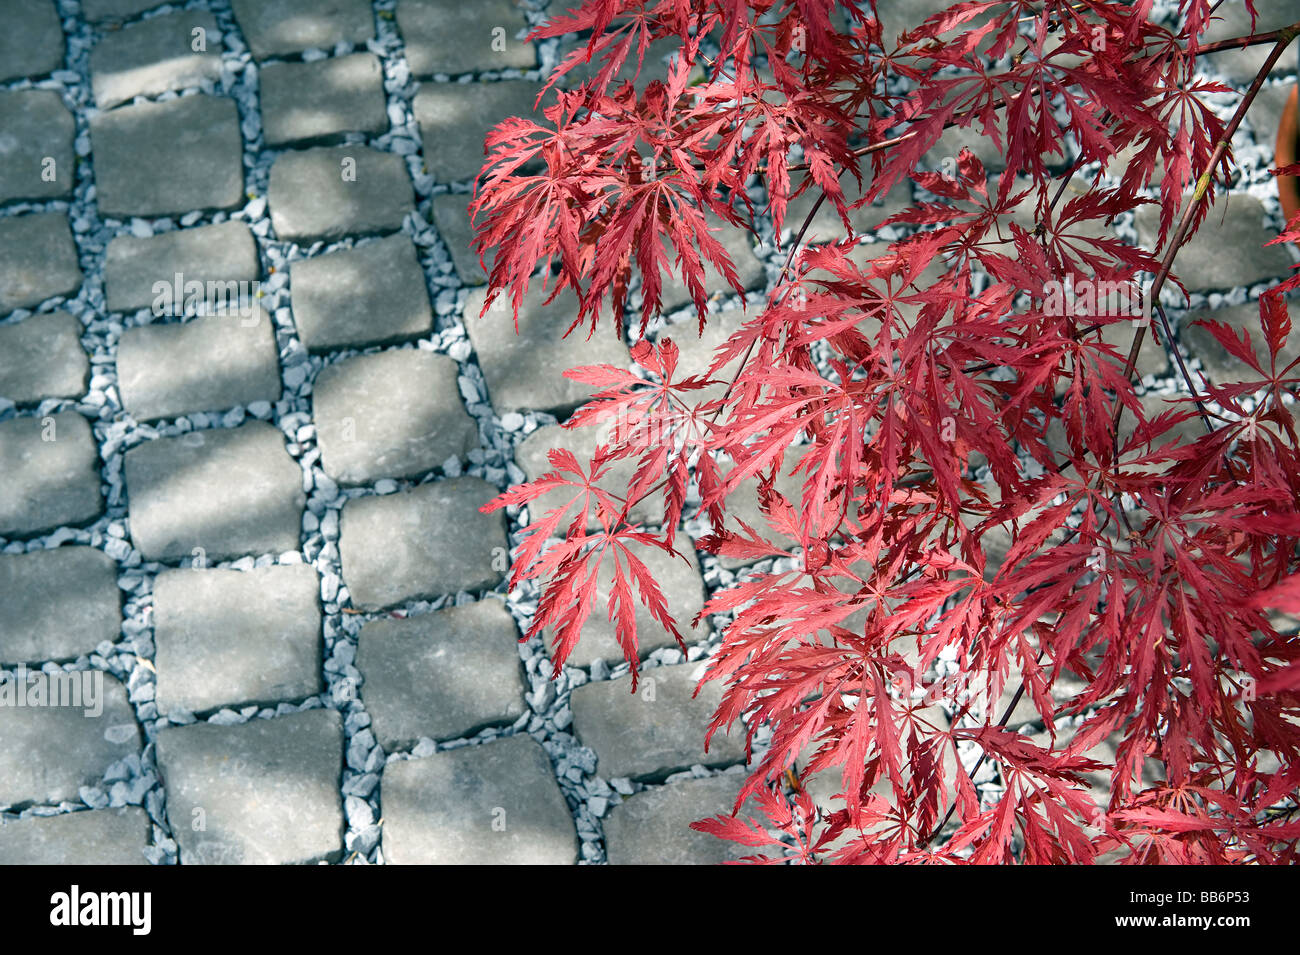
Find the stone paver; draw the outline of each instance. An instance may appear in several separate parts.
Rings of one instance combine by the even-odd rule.
[[[116,237],[109,242],[105,264],[106,299],[109,311],[126,312],[149,307],[155,315],[179,315],[186,311],[187,302],[216,302],[255,297],[260,268],[256,243],[246,223],[232,220],[223,223],[173,231],[145,238],[126,235]]]
[[[464,747],[423,758],[390,763],[384,770],[380,793],[385,821],[383,847],[386,860],[394,864],[423,864],[564,865],[576,862],[577,844],[573,821],[558,787],[549,760],[542,747],[528,736],[519,735],[477,746]]]
[[[0,825],[0,865],[147,865],[144,851],[150,841],[151,823],[144,809],[133,805],[122,808],[76,812],[44,817],[29,817]]]
[[[343,145],[286,153],[277,159],[271,169],[268,196],[273,227],[280,240],[302,243],[320,240],[334,241],[348,235],[382,234],[399,230],[404,216],[414,208],[414,189],[401,156],[358,145]]]
[[[82,0],[83,13],[88,21],[94,23],[125,20],[153,9],[161,5],[160,0]]]
[[[53,0],[0,0],[0,16],[7,27],[0,34],[0,82],[22,77],[40,77],[62,67],[64,57],[64,39],[58,14]]]
[[[602,777],[658,780],[694,765],[723,766],[744,761],[743,729],[733,726],[731,734],[715,733],[707,753],[703,746],[707,727],[722,694],[718,683],[710,681],[693,698],[704,664],[695,662],[643,670],[636,694],[631,694],[631,676],[585,684],[573,690],[571,697],[575,733],[581,742],[595,750],[598,758],[597,770]]]
[[[1264,225],[1264,208],[1258,199],[1246,194],[1234,194],[1220,199],[1195,236],[1181,248],[1174,263],[1174,272],[1192,292],[1233,288],[1286,277],[1291,274],[1292,259],[1282,245],[1265,246],[1276,237],[1276,232]],[[1148,205],[1137,208],[1135,223],[1141,246],[1149,251],[1155,249],[1159,236],[1159,206]],[[1236,250],[1239,254],[1225,255],[1224,249]]]
[[[513,68],[528,70],[538,64],[534,45],[515,38],[527,27],[519,6],[509,0],[476,0],[472,5],[455,0],[400,0],[397,7],[397,21],[404,42],[407,61],[414,75],[422,77],[438,74],[457,74],[475,71]]]
[[[131,534],[136,546],[148,560],[168,561],[199,555],[209,562],[250,555],[298,550],[301,516],[305,501],[300,468],[286,452],[283,435],[270,424],[253,420],[233,429],[194,432],[144,443],[126,452],[124,472],[130,500]]]
[[[157,763],[168,793],[167,810],[183,864],[299,864],[334,859],[341,854],[344,823],[339,786],[343,763],[343,738],[340,714],[331,710],[316,709],[269,719],[255,719],[240,725],[226,726],[204,723],[163,730],[157,737]]]
[[[76,526],[90,522],[101,514],[104,506],[100,483],[98,448],[87,419],[74,412],[63,412],[52,416],[15,418],[0,424],[0,472],[5,478],[0,484],[0,537],[18,537],[38,535],[62,526]]]
[[[71,660],[94,651],[101,642],[118,640],[122,617],[116,563],[102,551],[84,546],[67,546],[19,555],[0,555],[0,663],[11,664]]]
[[[468,293],[462,317],[487,382],[490,401],[500,415],[512,410],[533,409],[563,415],[588,399],[594,390],[562,375],[564,370],[582,365],[611,364],[625,368],[631,363],[628,350],[609,322],[602,322],[590,340],[586,328],[578,328],[565,338],[561,337],[577,315],[577,297],[568,289],[549,305],[542,304],[550,292],[543,292],[538,281],[533,282],[520,306],[517,334],[508,298],[500,295],[487,315],[479,316],[486,295],[482,288]]]
[[[42,201],[71,195],[76,176],[73,148],[75,122],[59,94],[51,90],[30,90],[0,91],[0,205],[16,201]]]
[[[245,572],[219,569],[190,569],[163,571],[153,587],[158,703],[160,712],[204,712],[224,705],[265,704],[306,698],[321,692],[321,618],[318,575],[312,567],[300,564],[256,568]]]
[[[114,32],[107,32],[91,52],[90,63],[93,90],[98,108],[107,109],[129,101],[138,95],[154,96],[167,91],[183,89],[218,80],[220,73],[221,35],[215,18],[205,10],[184,10],[133,24]]]
[[[1236,338],[1240,340],[1242,331],[1249,332],[1251,341],[1266,370],[1268,365],[1258,302],[1253,302],[1217,309],[1201,309],[1188,314],[1182,319],[1179,333],[1182,342],[1192,354],[1201,359],[1212,380],[1220,384],[1257,379],[1259,374],[1229,353],[1220,345],[1207,328],[1193,323],[1207,321],[1225,324],[1231,328]],[[1300,355],[1300,341],[1294,333],[1279,353],[1279,371]]]
[[[622,804],[611,809],[603,824],[608,862],[612,865],[694,865],[721,864],[754,854],[756,849],[689,829],[694,821],[730,813],[745,777],[737,774],[725,774],[706,778],[679,780],[626,797]],[[754,818],[761,823],[764,817],[748,802],[740,814],[740,819]]]
[[[410,747],[423,736],[437,740],[469,737],[487,726],[512,724],[524,711],[525,684],[517,644],[519,634],[513,619],[500,601],[488,598],[475,603],[403,619],[381,618],[365,625],[359,638],[358,665],[363,677],[362,698],[373,721],[371,727],[381,746],[388,750]]]
[[[478,442],[478,426],[461,404],[458,386],[458,366],[450,357],[415,349],[403,349],[355,357],[327,366],[318,374],[313,393],[313,411],[324,471],[342,484],[368,484],[380,478],[413,478],[439,467],[451,457],[461,458]]]
[[[32,307],[54,297],[72,295],[82,286],[83,277],[66,215],[62,213],[51,212],[16,216],[0,219],[0,316],[15,309]]]
[[[19,404],[34,404],[48,398],[78,398],[86,393],[90,362],[80,342],[81,324],[77,317],[61,311],[35,315],[16,323],[0,326],[0,396]]]
[[[485,160],[485,137],[496,124],[509,117],[532,115],[534,102],[543,84],[522,80],[507,80],[490,84],[422,83],[413,103],[415,115],[421,131],[425,161],[428,171],[441,183],[477,178]]]
[[[349,500],[343,509],[339,547],[344,579],[356,609],[379,610],[406,602],[465,590],[476,591],[491,588],[501,580],[508,561],[503,512],[481,513],[478,509],[496,496],[496,488],[477,477],[464,477],[425,484],[405,492]]]
[[[647,567],[668,601],[669,608],[687,644],[706,638],[712,630],[707,619],[694,628],[690,624],[705,603],[704,586],[695,552],[685,540],[678,538],[685,545],[687,561],[670,556],[655,548],[633,545],[631,550]],[[584,626],[581,638],[566,661],[568,665],[586,667],[599,658],[613,665],[624,661],[624,654],[617,641],[615,628],[608,618],[608,602],[613,580],[613,568],[610,560],[604,560],[599,572],[595,609]],[[660,625],[641,601],[638,591],[635,608],[639,656],[643,659],[654,650],[678,645],[672,634]],[[547,649],[551,652],[553,634],[547,633]]]
[[[101,671],[49,674],[25,670],[9,673],[0,685],[0,807],[15,807],[28,804],[47,805],[80,800],[79,788],[100,785],[105,769],[118,760],[141,751],[141,733],[121,682]],[[38,698],[45,701],[43,705],[32,705]],[[25,703],[17,705],[20,693]],[[22,672],[25,684],[18,679]]]
[[[469,219],[468,208],[469,197],[462,194],[447,193],[432,198],[432,209],[434,224],[449,250],[459,278],[467,285],[483,285],[487,279],[487,274],[472,247],[474,232]],[[490,254],[486,259],[489,268],[492,263]]]
[[[120,392],[125,409],[139,421],[173,417],[199,411],[215,411],[259,401],[278,401],[282,391],[275,337],[270,317],[258,306],[252,306],[246,315],[238,312],[200,317],[181,323],[153,324],[128,328],[120,338],[117,366]]]
[[[548,451],[561,448],[572,452],[584,467],[593,459],[597,444],[610,442],[609,432],[597,427],[585,427],[569,429],[554,425],[547,425],[538,428],[515,448],[516,462],[530,482],[553,470],[548,457]],[[607,475],[595,483],[618,497],[625,495],[635,472],[639,454],[629,458],[620,459],[609,464]],[[570,503],[580,490],[559,489],[542,495],[528,505],[530,518],[534,522],[542,519],[550,510]],[[653,525],[662,524],[664,517],[664,504],[662,492],[645,498],[633,507],[630,515],[633,520]],[[594,504],[589,511],[588,527],[594,529],[600,524]],[[571,509],[561,523],[566,524],[574,516]]]
[[[260,73],[263,126],[267,146],[276,147],[289,144],[337,141],[346,133],[355,132],[377,135],[386,131],[389,127],[381,66],[377,57],[369,52],[308,62],[284,62],[267,64]]]
[[[296,53],[309,49],[333,49],[338,43],[363,44],[374,37],[373,11],[367,0],[232,0],[232,7],[243,36],[257,59]]]
[[[319,353],[341,348],[400,343],[426,336],[433,328],[433,315],[423,273],[412,241],[406,235],[394,235],[333,253],[293,262],[290,267],[293,315],[300,337],[309,350]]]
[[[160,103],[141,103],[98,114],[90,123],[99,211],[106,217],[167,216],[198,210],[231,210],[244,204],[242,148],[237,110],[232,99],[198,94]]]

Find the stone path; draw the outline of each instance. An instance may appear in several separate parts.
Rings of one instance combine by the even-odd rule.
[[[478,512],[495,493],[542,471],[548,447],[585,440],[555,427],[586,395],[559,372],[575,363],[628,363],[627,343],[613,338],[557,340],[574,302],[526,302],[518,338],[504,314],[478,320],[484,274],[469,249],[466,204],[486,128],[528,107],[563,45],[522,42],[544,2],[420,0],[193,0],[0,0],[0,324],[0,861],[133,863],[720,862],[735,850],[685,828],[689,821],[727,809],[742,780],[743,748],[734,736],[700,747],[713,695],[689,695],[722,621],[702,622],[686,654],[648,628],[645,678],[635,697],[611,635],[597,626],[556,681],[543,641],[517,642],[537,602],[531,587],[507,592],[508,551],[527,515]],[[1280,223],[1263,169],[1282,78],[1275,79],[1239,140],[1248,171],[1225,216],[1179,260],[1195,296],[1190,310],[1249,325],[1252,299],[1287,272],[1289,252],[1259,249]],[[679,617],[689,618],[743,567],[701,553],[663,569]],[[779,269],[769,223],[760,223],[763,246],[727,237],[748,288],[769,288]],[[735,295],[716,294],[717,320],[702,343],[674,328],[691,368],[741,315]],[[1231,359],[1190,330],[1180,342],[1210,374],[1231,374]],[[1153,397],[1172,391],[1167,356],[1158,346],[1147,369]],[[1142,214],[1117,223],[1121,238],[1145,240],[1151,225]],[[905,190],[859,223],[866,229],[913,196]],[[740,501],[742,517],[756,523],[756,502]],[[658,521],[662,504],[649,501],[642,518]]]

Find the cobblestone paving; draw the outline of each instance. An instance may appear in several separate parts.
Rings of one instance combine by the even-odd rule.
[[[719,862],[735,851],[685,825],[729,807],[742,781],[743,747],[735,735],[700,745],[717,687],[690,698],[722,619],[688,632],[688,654],[644,621],[645,672],[636,695],[608,628],[596,626],[557,680],[541,639],[518,643],[537,601],[531,587],[507,591],[508,554],[527,513],[480,514],[481,503],[544,469],[547,448],[586,440],[556,427],[587,395],[559,372],[577,363],[628,363],[628,343],[612,337],[557,339],[575,304],[526,302],[517,338],[504,312],[479,320],[485,275],[470,250],[466,206],[486,129],[506,115],[527,111],[547,72],[574,41],[524,42],[545,1],[361,0],[0,0],[0,342],[0,863]],[[1249,327],[1255,298],[1289,270],[1291,250],[1261,248],[1281,223],[1265,169],[1287,78],[1273,76],[1236,144],[1246,172],[1226,208],[1179,260],[1193,295],[1177,346],[1212,377],[1235,373],[1234,362],[1185,322],[1204,314]],[[743,567],[699,553],[661,568],[679,619],[687,620]],[[780,270],[769,222],[757,223],[763,243],[725,236],[747,288],[762,292]],[[689,326],[670,328],[694,369],[743,313],[714,280],[717,326],[696,342]],[[1153,405],[1175,391],[1166,347],[1156,344],[1140,365]],[[854,220],[865,231],[915,196],[906,186]],[[1248,55],[1222,54],[1214,68],[1239,87],[1253,74]],[[1145,242],[1152,226],[1144,213],[1115,224],[1121,239]],[[757,501],[741,498],[740,517],[757,524]],[[829,238],[836,224],[820,217],[810,238]],[[646,501],[641,518],[661,520],[662,502]],[[664,293],[675,307],[687,301],[679,282]],[[238,293],[246,308],[208,308]]]

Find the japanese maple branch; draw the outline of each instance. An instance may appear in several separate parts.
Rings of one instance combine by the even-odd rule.
[[[1171,271],[1174,260],[1185,241],[1196,210],[1207,194],[1216,168],[1227,151],[1231,140],[1267,77],[1290,43],[1300,32],[1300,21],[1275,32],[1278,38],[1216,146],[1204,171],[1198,181],[1194,194],[1184,210],[1149,293],[1152,302],[1158,302],[1160,293]],[[1145,338],[1146,326],[1141,324],[1135,333],[1123,373],[1125,378],[1132,380],[1140,348]],[[1111,424],[1117,453],[1119,423],[1122,417],[1124,406],[1122,402],[1117,402]]]

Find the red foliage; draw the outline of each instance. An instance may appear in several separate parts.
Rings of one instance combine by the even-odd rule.
[[[493,506],[523,505],[560,486],[573,489],[571,505],[531,517],[513,580],[538,580],[542,594],[531,633],[551,628],[562,661],[592,612],[607,612],[636,671],[635,599],[675,634],[669,603],[629,546],[692,547],[673,535],[692,481],[714,528],[700,548],[741,558],[781,555],[797,540],[798,569],[754,573],[713,597],[705,613],[731,615],[706,677],[726,687],[709,735],[735,724],[771,731],[741,797],[758,796],[767,825],[721,816],[696,827],[811,862],[1092,862],[1105,852],[1125,862],[1294,862],[1300,770],[1300,639],[1276,612],[1300,612],[1300,450],[1292,411],[1300,370],[1277,359],[1292,330],[1280,287],[1260,300],[1260,332],[1242,336],[1211,322],[1209,332],[1254,372],[1248,381],[1215,385],[1187,380],[1195,399],[1149,420],[1132,384],[1135,358],[1102,343],[1101,326],[1132,321],[1138,341],[1150,326],[1058,294],[1064,282],[1137,290],[1148,272],[1156,302],[1181,244],[1201,224],[1233,167],[1229,141],[1255,90],[1227,124],[1209,108],[1195,62],[1212,0],[1183,0],[1180,31],[1148,21],[1151,0],[975,0],[956,4],[893,41],[866,0],[840,25],[831,0],[592,0],[537,31],[543,38],[590,30],[590,41],[564,62],[605,61],[594,81],[545,94],[544,120],[515,119],[496,128],[474,208],[480,253],[494,252],[490,291],[520,300],[530,280],[578,293],[581,325],[612,312],[619,325],[635,275],[641,277],[641,334],[660,307],[663,275],[681,275],[705,325],[707,264],[744,294],[726,251],[706,227],[706,212],[741,230],[768,213],[780,236],[790,198],[809,192],[843,219],[846,241],[810,249],[794,241],[780,282],[716,356],[709,376],[740,359],[723,398],[711,378],[676,379],[677,347],[667,340],[635,347],[636,372],[603,365],[567,373],[600,390],[567,426],[620,425],[589,464],[556,451],[550,475],[502,495]],[[850,209],[870,203],[907,176],[933,196],[891,219],[915,230],[862,265],[851,259]],[[949,126],[971,127],[994,142],[1012,171],[993,182],[968,150],[939,173],[917,168]],[[1097,227],[1140,204],[1159,161],[1160,250],[1154,256],[1107,237]],[[666,81],[613,83],[616,72],[664,36],[681,44]],[[755,479],[767,527],[724,525],[729,493]],[[1040,714],[1046,731],[1033,737],[1008,728],[1003,687]],[[631,505],[663,489],[669,506],[661,532],[633,523]],[[802,499],[786,500],[772,480],[799,441]],[[837,807],[817,806],[802,784],[819,772],[843,781]],[[625,494],[596,487],[614,460],[638,462]],[[597,565],[617,564],[608,606],[595,607]],[[1273,50],[1262,77],[1292,37],[1273,33],[1249,39]],[[1109,775],[1109,804],[1094,802],[1086,775]],[[996,767],[996,790],[974,786],[975,761]],[[1085,169],[1092,188],[1061,203],[1067,182]],[[989,561],[989,544],[1000,530],[1011,540],[1000,566]],[[1032,230],[1011,215],[1024,202],[1034,211]],[[862,183],[861,198],[850,205],[843,176]],[[766,208],[750,201],[755,182],[766,189]]]

